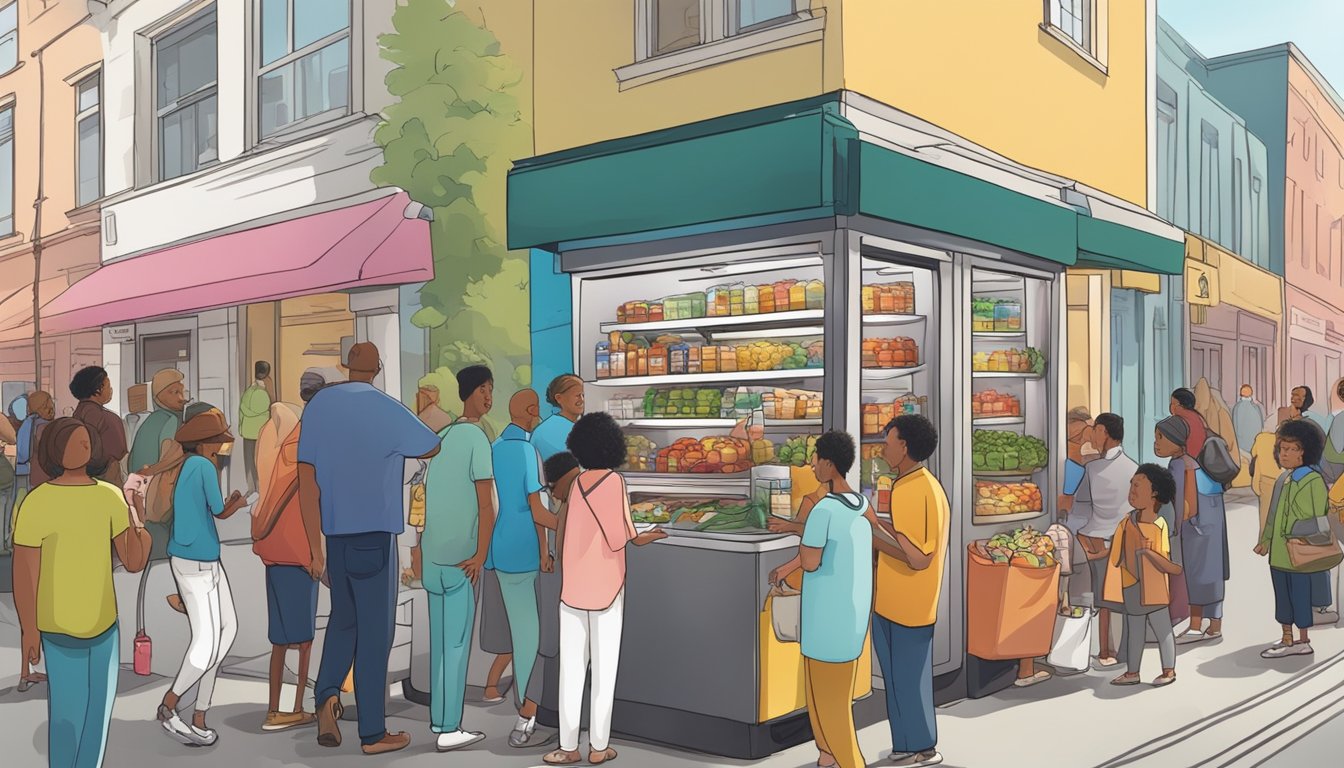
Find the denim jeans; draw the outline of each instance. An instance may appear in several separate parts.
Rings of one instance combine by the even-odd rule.
[[[934,626],[907,627],[873,614],[873,647],[877,655],[883,677],[893,753],[921,753],[932,749],[938,744],[934,706],[932,649]]]
[[[389,533],[372,533],[326,537],[327,567],[330,584],[331,608],[315,690],[318,707],[339,692],[353,661],[355,690],[361,743],[367,745],[380,741],[386,734],[386,708],[388,663],[394,636],[398,583],[396,537]]]
[[[42,633],[41,637],[48,678],[48,708],[49,714],[48,759],[50,768],[97,768],[103,764],[109,725],[116,693],[119,657],[119,638],[116,623],[95,638],[86,639],[51,633]]]

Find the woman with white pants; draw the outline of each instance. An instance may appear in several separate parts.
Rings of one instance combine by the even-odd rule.
[[[559,748],[542,759],[553,766],[580,763],[578,744],[585,677],[591,666],[590,739],[589,763],[596,765],[615,759],[616,751],[608,748],[623,622],[626,543],[642,546],[667,536],[659,529],[636,535],[624,479],[614,471],[626,461],[624,437],[620,428],[610,415],[599,411],[579,418],[566,443],[583,470],[567,484],[557,483],[553,489],[555,496],[568,504],[560,532],[562,575],[560,615]]]
[[[220,561],[220,544],[214,518],[228,519],[245,503],[239,491],[232,493],[226,502],[222,497],[218,475],[218,458],[221,448],[234,440],[222,413],[213,408],[190,417],[174,435],[186,455],[174,487],[172,537],[168,547],[172,572],[184,604],[191,631],[191,640],[179,672],[158,710],[158,721],[169,736],[186,745],[209,746],[217,742],[217,733],[207,727],[205,717],[211,703],[218,671],[236,636],[236,615],[227,576]],[[190,725],[181,719],[176,709],[180,697],[199,682],[195,713]]]

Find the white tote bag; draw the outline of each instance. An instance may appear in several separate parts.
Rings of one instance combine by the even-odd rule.
[[[1088,610],[1080,618],[1069,615],[1057,615],[1055,625],[1053,642],[1046,661],[1051,666],[1063,672],[1081,672],[1089,669],[1091,648],[1097,612]]]
[[[767,597],[767,606],[770,611],[773,629],[777,640],[782,643],[796,643],[800,641],[801,593],[786,584],[780,584],[772,587]]]

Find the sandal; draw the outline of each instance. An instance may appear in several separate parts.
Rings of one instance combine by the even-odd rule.
[[[557,749],[543,756],[543,762],[549,765],[567,765],[580,763],[582,760],[578,751],[570,752],[561,749]]]
[[[496,691],[498,695],[494,697],[488,696],[483,692],[483,703],[490,704],[495,704],[503,702],[506,698],[509,691],[512,687],[513,681],[511,678],[493,687]],[[487,687],[484,691],[489,691],[491,687]]]
[[[1126,673],[1111,680],[1109,684],[1119,686],[1131,686],[1140,684],[1141,680],[1140,676],[1136,673]]]
[[[590,751],[588,760],[591,765],[599,765],[614,760],[617,756],[617,752],[613,749],[609,748],[599,753]]]
[[[1176,681],[1176,674],[1173,672],[1169,674],[1165,673],[1152,682],[1152,687],[1163,687],[1171,684]]]

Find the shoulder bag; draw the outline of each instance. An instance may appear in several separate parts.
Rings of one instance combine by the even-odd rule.
[[[1330,570],[1344,561],[1344,553],[1325,516],[1318,516],[1308,520],[1300,521],[1294,525],[1286,544],[1289,559],[1294,569],[1300,572],[1313,573]]]

